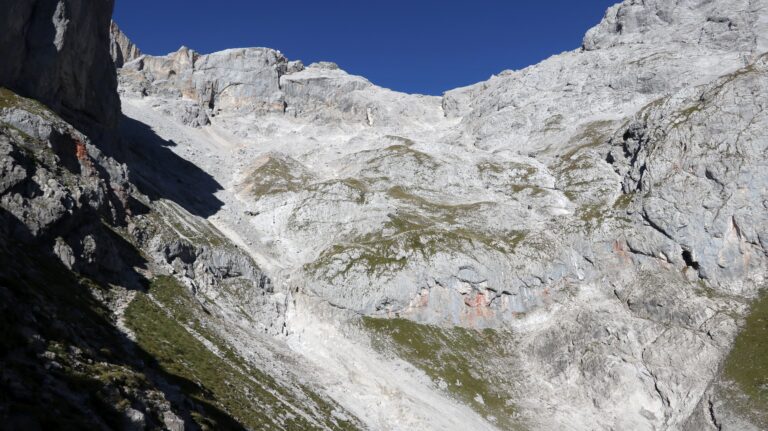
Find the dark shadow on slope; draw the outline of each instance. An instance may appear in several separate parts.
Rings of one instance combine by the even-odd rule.
[[[120,123],[120,131],[123,149],[121,153],[109,154],[118,161],[127,165],[130,173],[130,180],[138,187],[140,192],[146,195],[152,200],[165,199],[175,202],[192,214],[204,218],[215,214],[224,204],[214,194],[224,188],[214,178],[192,163],[175,154],[168,148],[178,145],[172,141],[160,138],[148,125],[122,115]]]
[[[10,213],[0,208],[0,287],[0,421],[5,429],[43,430],[124,429],[131,426],[125,412],[128,407],[144,412],[146,429],[164,429],[162,405],[149,405],[152,391],[161,392],[183,422],[186,430],[198,430],[201,422],[213,429],[241,430],[246,428],[215,405],[211,394],[197,383],[165,371],[152,356],[116,328],[110,318],[111,314],[93,295],[92,290],[108,296],[110,291],[104,286],[74,275],[53,254],[41,251],[53,244],[21,243],[10,236],[10,232],[24,232],[26,227]]]

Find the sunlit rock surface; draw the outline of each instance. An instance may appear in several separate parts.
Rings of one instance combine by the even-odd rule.
[[[3,90],[0,101],[1,201],[7,237],[20,233],[80,280],[102,287],[91,291],[114,321],[114,330],[182,378],[204,388],[204,396],[186,388],[155,398],[123,395],[116,415],[134,426],[237,427],[287,429],[720,430],[765,429],[768,406],[763,319],[766,299],[755,301],[766,282],[768,233],[767,120],[763,105],[768,95],[768,1],[626,1],[610,8],[602,22],[586,33],[582,46],[519,71],[504,71],[482,83],[449,91],[441,97],[404,94],[382,88],[329,62],[305,65],[269,48],[241,48],[203,55],[185,47],[165,56],[144,56],[116,26],[109,27],[106,14],[97,57],[117,67],[123,115],[116,130],[116,95],[94,79],[83,93],[104,92],[101,100],[49,99],[46,84],[24,93],[51,106]],[[115,130],[116,141],[104,142],[81,130],[69,106],[84,114],[104,106],[97,121]],[[1,84],[23,93],[16,66],[6,65]],[[155,371],[141,387],[162,388],[173,378]],[[19,55],[17,36],[0,36],[2,51]],[[34,28],[1,14],[0,21],[26,34]],[[55,42],[74,29],[54,19]],[[30,352],[56,362],[56,349],[46,346]],[[65,369],[88,361],[69,350]],[[70,2],[46,2],[69,13],[79,10]],[[105,355],[86,352],[88,359],[110,363]],[[108,392],[136,385],[108,383]],[[5,289],[3,295],[21,299],[20,290]],[[184,408],[166,402],[181,396]],[[13,246],[0,241],[3,257]]]

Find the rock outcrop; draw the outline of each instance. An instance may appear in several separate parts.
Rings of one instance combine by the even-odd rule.
[[[132,61],[140,57],[142,54],[138,47],[126,36],[114,21],[112,21],[110,27],[110,53],[116,67],[121,68],[124,64]]]
[[[738,0],[727,2],[705,2],[698,0],[686,0],[674,2],[658,0],[640,2],[636,1],[619,3],[609,9],[601,23],[586,34],[583,43],[584,50],[592,50],[618,46],[625,46],[659,44],[692,44],[710,48],[733,50],[753,50],[759,53],[768,50],[768,39],[765,33],[766,25],[760,18],[763,5],[760,1]]]
[[[0,319],[13,327],[12,336],[0,337],[0,418],[13,427],[56,428],[56,417],[79,428],[460,429],[764,429],[768,378],[752,359],[761,355],[765,302],[760,302],[739,337],[751,300],[767,285],[768,249],[766,130],[768,0],[702,1],[625,1],[611,8],[578,49],[437,97],[403,94],[382,88],[327,61],[306,66],[268,48],[243,48],[202,55],[186,47],[163,57],[143,55],[109,19],[110,1],[90,8],[76,0],[1,2],[0,52],[14,61],[0,64],[0,115],[0,257],[22,263],[0,269]],[[98,128],[120,134],[118,151],[99,138]],[[123,116],[120,121],[114,74],[117,65]],[[40,413],[52,394],[52,415]]]
[[[285,112],[285,101],[280,90],[280,76],[303,69],[300,62],[290,62],[278,51],[264,48],[238,49],[225,51],[203,56],[183,46],[176,52],[164,57],[144,56],[124,66],[121,72],[121,92],[142,95],[156,95],[168,105],[165,110],[186,124],[201,126],[209,123],[209,117],[222,110],[243,113]]]
[[[682,265],[695,276],[729,292],[747,293],[763,284],[768,270],[765,259],[767,248],[763,238],[768,226],[768,218],[764,205],[768,147],[760,136],[767,121],[761,100],[766,91],[767,57],[763,56],[750,65],[700,88],[689,89],[660,100],[641,111],[631,123],[611,140],[614,147],[607,156],[622,178],[622,191],[632,199],[627,211],[658,232],[654,237],[639,237],[630,239],[637,250]]]
[[[91,2],[79,0],[3,0],[0,4],[0,25],[4,29],[0,38],[0,50],[3,54],[3,60],[0,66],[0,85],[9,88],[21,95],[40,101],[62,116],[67,121],[87,132],[96,132],[101,128],[112,129],[116,127],[120,113],[120,103],[117,94],[116,72],[110,59],[109,38],[109,28],[114,2],[110,0]]]
[[[101,222],[116,226],[125,224],[131,211],[129,197],[134,189],[128,180],[128,168],[107,155],[120,147],[115,135],[120,108],[114,67],[109,56],[109,24],[113,3],[109,1],[92,5],[77,1],[22,1],[4,3],[0,17],[6,29],[0,39],[0,50],[6,59],[0,70],[0,89],[0,126],[2,130],[4,177],[0,200],[3,211],[2,221],[13,233],[14,238],[58,253],[67,267],[82,273],[121,273],[123,266],[116,248],[101,227]]]
[[[137,166],[153,156],[154,177],[166,175],[168,166],[180,166],[177,176],[201,174],[163,149],[163,141],[147,129],[121,118],[122,129],[133,127],[144,133],[137,145],[116,133],[120,111],[113,61],[109,49],[109,21],[113,2],[31,1],[0,2],[0,22],[4,27],[0,42],[0,155],[0,309],[3,331],[0,343],[0,420],[7,429],[319,429],[361,428],[359,421],[327,397],[311,377],[301,375],[299,363],[274,359],[286,350],[266,334],[282,334],[289,296],[273,291],[271,282],[250,255],[206,222],[175,201],[190,203],[141,177],[150,173]],[[119,47],[130,58],[135,52],[126,42]],[[238,328],[219,325],[221,321],[244,323]],[[243,347],[241,338],[254,343]],[[165,184],[179,179],[165,177]]]
[[[253,48],[228,50],[207,55],[201,55],[185,46],[178,51],[162,57],[144,56],[124,65],[120,73],[121,93],[131,96],[153,97],[160,109],[185,124],[196,127],[208,125],[211,117],[221,114],[253,115],[284,114],[314,122],[342,124],[384,125],[392,128],[441,121],[440,98],[402,94],[378,87],[361,77],[349,75],[333,63],[319,62],[306,67],[299,61],[290,61],[278,51],[265,48]],[[113,45],[132,45],[120,32],[113,36]]]
[[[586,34],[582,47],[519,71],[505,71],[487,81],[448,92],[441,98],[401,94],[380,88],[329,63],[281,69],[289,60],[264,61],[266,72],[247,60],[250,50],[209,54],[203,64],[189,51],[135,61],[119,72],[125,112],[179,145],[173,149],[227,186],[215,195],[223,204],[214,217],[218,225],[240,239],[271,276],[275,292],[291,292],[292,297],[329,304],[341,322],[356,314],[394,320],[371,324],[375,328],[394,328],[383,352],[404,357],[424,370],[439,385],[504,430],[518,425],[535,429],[683,429],[710,399],[718,406],[718,417],[729,417],[712,394],[712,382],[722,377],[721,369],[751,298],[766,284],[765,157],[762,104],[768,1],[640,1],[627,0],[611,8],[601,23]],[[314,307],[287,306],[286,333],[296,352],[317,358],[330,374],[351,365],[308,338]],[[469,370],[476,393],[467,395],[465,382],[444,364],[444,350],[460,350],[469,362],[450,366]],[[339,384],[336,400],[364,412],[353,386],[329,378],[329,384]],[[470,343],[450,326],[497,330],[492,346],[480,337]],[[402,324],[397,317],[444,327],[444,333],[412,323]],[[419,413],[408,411],[415,424],[430,424]],[[402,337],[405,326],[419,335]],[[259,92],[237,92],[247,84]],[[385,421],[373,411],[370,421]],[[477,360],[477,348],[489,359]]]

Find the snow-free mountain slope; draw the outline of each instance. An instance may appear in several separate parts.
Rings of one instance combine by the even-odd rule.
[[[42,340],[1,358],[14,402],[30,402],[44,385],[29,384],[54,368],[60,394],[78,394],[71,377],[104,363],[89,398],[72,415],[110,426],[258,429],[740,430],[768,428],[763,317],[766,300],[751,302],[765,289],[768,259],[767,121],[766,1],[625,1],[610,8],[602,22],[587,32],[582,47],[519,71],[504,71],[486,81],[435,97],[399,93],[379,87],[328,62],[305,65],[269,48],[241,48],[203,55],[185,47],[165,56],[146,56],[101,13],[97,58],[110,54],[117,67],[122,116],[116,129],[107,113],[99,121],[111,133],[95,134],[79,114],[103,103],[116,112],[117,96],[94,79],[84,93],[103,91],[106,97],[68,114],[69,99],[43,85],[26,94],[49,103],[53,110],[4,89],[0,101],[0,143],[5,155],[0,193],[4,234],[0,253],[32,260],[41,253],[73,277],[65,286],[95,301],[108,320],[82,324],[63,311],[64,336],[46,329],[56,318],[36,323],[35,305],[48,301],[54,311],[66,308],[57,292],[25,298],[24,286],[36,288],[45,278],[25,267],[0,273],[6,281],[26,275],[27,284],[0,292],[25,307],[14,314],[25,323],[15,334],[41,333]],[[126,358],[123,364],[73,335],[96,327],[120,337],[93,337]],[[75,12],[66,0],[29,2],[44,4],[54,16]],[[73,57],[65,50],[57,57],[65,86]],[[35,28],[0,15],[18,33]],[[145,380],[137,378],[142,358],[150,358]],[[14,77],[0,80],[16,92],[24,92]],[[33,253],[15,246],[20,237],[30,242]],[[100,71],[105,63],[87,56],[84,61]],[[87,27],[56,26],[61,34]],[[40,357],[35,373],[21,372]]]
[[[448,92],[443,98],[408,95],[381,89],[326,62],[305,67],[268,48],[241,49],[201,56],[185,48],[166,57],[142,57],[120,70],[121,92],[128,113],[180,145],[173,150],[208,172],[225,187],[216,195],[224,204],[212,220],[248,247],[280,287],[361,315],[406,318],[442,326],[491,327],[503,334],[500,344],[515,350],[491,370],[472,360],[478,381],[500,381],[492,375],[516,375],[514,384],[498,385],[520,412],[518,422],[537,428],[681,428],[691,416],[730,348],[745,303],[764,283],[765,178],[760,177],[765,160],[760,130],[766,3],[758,1],[710,2],[626,2],[609,9],[604,20],[585,36],[583,47],[519,71],[506,71],[482,83]],[[450,369],[431,369],[428,359],[404,356],[439,381]],[[488,411],[480,394],[466,402],[498,422],[503,409]],[[445,389],[461,399],[462,390],[449,379]],[[297,353],[313,357],[316,352],[293,343]],[[175,119],[176,125],[162,126],[163,117]],[[338,360],[320,366],[345,368]]]

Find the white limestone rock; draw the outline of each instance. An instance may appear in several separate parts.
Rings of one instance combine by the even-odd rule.
[[[211,219],[230,236],[240,240],[273,281],[275,293],[328,305],[339,321],[354,315],[407,318],[423,323],[509,330],[515,355],[497,366],[504,374],[518,373],[519,393],[511,394],[535,429],[682,429],[696,411],[728,352],[747,302],[765,284],[767,223],[765,120],[761,107],[766,93],[765,42],[768,1],[626,1],[610,9],[602,23],[587,33],[582,47],[519,71],[505,71],[481,83],[447,92],[442,98],[396,93],[324,62],[303,68],[275,51],[260,48],[233,50],[201,56],[186,48],[164,57],[142,57],[124,66],[119,75],[126,114],[180,144],[172,149],[205,170],[224,188],[215,194],[224,204]],[[292,347],[330,368],[342,360],[297,335]],[[285,333],[307,331],[312,321],[296,303],[286,305]],[[338,399],[363,410],[340,389]],[[329,369],[335,383],[346,373]],[[354,364],[341,363],[342,370],[356,369]]]
[[[142,55],[140,50],[122,31],[114,21],[112,21],[110,27],[110,53],[114,63],[117,68],[121,68],[126,63],[133,61]]]

